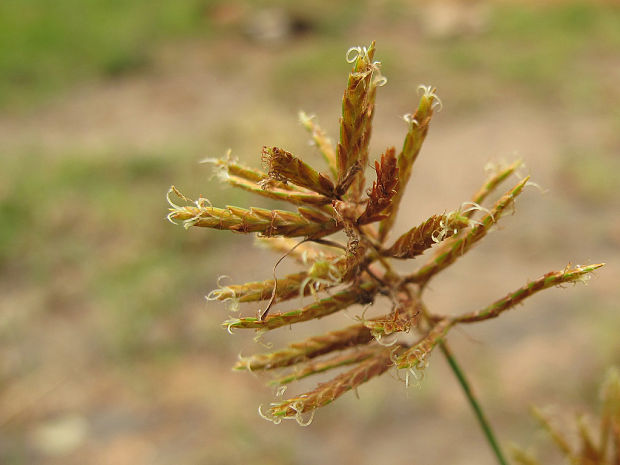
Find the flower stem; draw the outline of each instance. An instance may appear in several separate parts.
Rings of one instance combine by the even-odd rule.
[[[445,342],[441,342],[439,345],[449,364],[452,370],[456,376],[477,418],[481,428],[495,455],[500,465],[509,465],[502,452],[498,442],[488,421],[478,401],[473,393],[464,373],[461,369]]]

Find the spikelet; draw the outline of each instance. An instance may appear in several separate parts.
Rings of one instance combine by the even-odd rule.
[[[381,213],[390,207],[392,199],[397,192],[399,185],[397,162],[395,155],[395,150],[392,146],[381,156],[381,160],[375,162],[375,169],[377,178],[368,194],[368,202],[364,213],[358,218],[357,223],[361,225],[381,220],[386,217]]]
[[[259,170],[244,165],[232,158],[230,149],[224,158],[206,158],[202,160],[202,163],[208,163],[213,165],[215,169],[215,173],[225,179],[229,175],[238,177],[250,181],[259,182],[267,178],[267,174]]]
[[[237,187],[252,193],[272,199],[285,201],[295,205],[323,206],[331,203],[331,199],[319,194],[307,192],[292,192],[289,190],[279,188],[274,185],[255,183],[236,176],[228,176],[226,180],[232,186]]]
[[[379,351],[373,356],[363,361],[352,369],[339,375],[330,381],[321,384],[314,390],[283,402],[277,403],[270,408],[270,413],[273,417],[298,418],[301,414],[312,411],[320,407],[327,405],[348,391],[356,388],[372,378],[380,375],[387,371],[393,363],[391,358],[392,350],[384,349]]]
[[[368,359],[374,356],[377,351],[377,346],[367,346],[364,348],[358,348],[349,352],[324,359],[316,361],[311,361],[296,367],[287,374],[270,381],[270,385],[275,385],[282,386],[305,378],[314,375],[345,366],[352,365]]]
[[[413,165],[419,154],[420,150],[428,132],[430,122],[435,108],[441,105],[441,102],[435,93],[435,89],[428,86],[419,86],[419,90],[423,91],[416,111],[414,115],[405,115],[405,120],[408,124],[409,128],[404,141],[402,149],[398,157],[398,165],[401,187],[396,194],[393,199],[390,211],[390,215],[381,222],[379,232],[380,241],[383,242],[386,238],[395,221],[399,206],[403,196],[405,188],[410,178]]]
[[[472,203],[475,205],[481,205],[491,192],[492,193],[497,187],[497,186],[515,172],[522,164],[522,160],[517,160],[506,167],[501,167],[495,170],[491,176],[485,182],[472,198]],[[471,209],[467,212],[463,212],[467,217],[471,217],[475,209]]]
[[[454,241],[449,250],[431,258],[432,259],[415,272],[405,278],[409,282],[425,283],[434,275],[453,263],[460,257],[470,250],[477,242],[485,236],[493,225],[497,222],[508,207],[513,204],[515,199],[522,191],[529,179],[529,176],[522,180],[514,187],[500,198],[495,204],[489,213],[482,218],[479,224],[475,225],[468,233]]]
[[[224,182],[234,187],[239,188],[257,195],[277,200],[286,201],[295,205],[307,205],[320,208],[328,213],[332,210],[323,206],[330,203],[331,199],[319,194],[303,190],[294,185],[280,182],[269,177],[267,173],[246,166],[231,158],[229,150],[225,158],[206,158],[202,162],[214,165],[217,177]]]
[[[397,297],[397,301],[392,312],[390,314],[368,320],[363,320],[363,325],[370,330],[375,339],[380,340],[384,337],[399,332],[409,332],[413,327],[417,326],[418,320],[420,313],[419,303],[403,295]]]
[[[479,205],[497,188],[500,183],[506,179],[518,169],[523,164],[519,159],[506,167],[500,167],[490,166],[493,170],[492,174],[483,184],[480,188],[473,196],[471,201],[464,204],[470,204],[469,208],[462,210],[461,214],[466,218],[470,218],[478,211],[488,212],[488,210]],[[435,250],[435,257],[446,254],[454,245],[455,241],[463,234],[465,230],[461,230],[460,232],[447,239],[437,246]]]
[[[257,354],[247,357],[241,358],[233,368],[239,370],[246,369],[252,371],[289,366],[330,352],[342,350],[353,346],[365,344],[372,340],[372,336],[367,328],[362,325],[354,325],[341,330],[329,332],[323,335],[314,336],[303,341],[290,344],[287,348],[268,353]]]
[[[513,173],[522,163],[519,159],[507,167],[496,169],[494,173],[490,176],[472,198],[470,202],[464,203],[472,206],[461,211],[461,215],[466,218],[471,218],[476,211],[483,211],[489,213],[489,210],[479,206],[487,197],[491,193],[495,190],[500,183]],[[429,280],[433,273],[438,272],[438,269],[432,270],[432,262],[438,257],[448,257],[453,255],[455,245],[463,236],[468,230],[462,229],[442,242],[435,248],[434,259],[430,260],[420,271],[409,276],[408,279],[414,280],[418,279],[422,283]],[[490,215],[491,220],[495,220],[495,215]],[[428,273],[424,277],[422,271]],[[422,276],[416,276],[419,272]],[[462,242],[457,243],[462,244]]]
[[[336,153],[332,142],[314,120],[303,112],[299,112],[299,119],[303,126],[309,131],[312,136],[313,143],[314,143],[323,157],[327,164],[333,177],[337,179],[338,171],[336,157]]]
[[[272,298],[276,301],[284,301],[300,295],[306,295],[320,291],[340,283],[346,262],[342,258],[322,259],[317,258],[312,264],[308,271],[291,274],[276,280],[268,280],[252,282],[236,285],[228,285],[214,290],[207,296],[208,300],[226,301],[234,298],[238,303],[266,300]]]
[[[455,234],[469,225],[469,220],[459,212],[453,212],[448,214],[438,215],[434,215],[418,226],[413,228],[398,238],[395,242],[384,254],[395,258],[406,259],[420,255],[435,244]]]
[[[207,296],[208,300],[214,300],[225,301],[229,299],[235,299],[239,302],[250,302],[271,299],[274,288],[275,280],[266,280],[264,281],[250,282],[238,285],[230,285],[220,288],[214,290]],[[276,292],[275,297],[278,301],[288,300],[299,295],[302,282],[308,277],[308,272],[298,272],[300,273],[291,274],[277,280]],[[311,291],[307,290],[303,295],[307,295]]]
[[[353,182],[351,178],[358,175],[362,177],[368,158],[368,145],[370,138],[371,124],[374,111],[374,101],[376,93],[377,80],[375,79],[378,69],[378,64],[373,61],[375,50],[374,42],[368,47],[351,48],[348,53],[348,60],[354,64],[353,68],[349,76],[347,87],[344,93],[342,104],[342,116],[340,122],[340,138],[337,148],[337,163],[339,192],[343,193],[349,189],[342,187]],[[357,200],[361,191],[359,185],[364,183],[360,180],[353,198]],[[356,165],[355,174],[351,177],[351,171]],[[355,52],[357,56],[349,58],[350,54]]]
[[[356,163],[359,163],[361,169],[353,185],[352,198],[356,201],[360,199],[363,193],[365,185],[365,172],[369,156],[369,143],[371,136],[374,113],[377,87],[383,86],[388,80],[380,73],[380,62],[375,61],[371,63],[372,72],[369,92],[367,95],[367,107],[363,121],[363,138],[359,158]],[[374,41],[371,45],[373,57],[374,59],[374,49],[375,45]]]
[[[371,302],[377,290],[377,284],[370,282],[365,282],[358,286],[354,286],[331,296],[309,305],[301,308],[281,313],[271,313],[263,319],[256,317],[250,317],[234,318],[223,323],[223,326],[229,329],[238,328],[248,328],[269,330],[288,325],[324,317],[357,303],[367,303]]]
[[[269,181],[270,187],[288,191],[300,191],[300,189],[296,186],[280,182],[269,178],[268,174],[258,169],[252,168],[245,165],[232,158],[230,149],[224,158],[204,158],[201,163],[208,163],[213,165],[218,178],[234,186],[244,188],[241,185],[237,186],[233,180],[237,181],[242,180],[249,181],[251,185],[255,184],[262,185]]]
[[[318,211],[302,207],[298,209],[299,213],[281,210],[271,210],[255,207],[248,209],[232,206],[224,208],[218,208],[206,205],[198,202],[196,206],[177,206],[173,204],[168,217],[171,221],[181,221],[186,228],[194,226],[245,233],[259,233],[264,236],[313,237],[320,237],[334,232],[342,228],[342,224],[338,220]]]
[[[510,309],[537,292],[555,286],[559,286],[565,283],[574,282],[584,282],[590,277],[590,273],[605,265],[603,263],[585,266],[577,266],[573,268],[569,266],[562,270],[547,273],[541,277],[531,282],[481,310],[456,317],[455,321],[461,323],[468,323],[481,321],[499,316],[504,311]]]
[[[284,183],[290,182],[330,198],[334,197],[335,186],[329,178],[315,170],[295,156],[288,152],[277,147],[263,147],[262,160],[269,169],[268,173],[270,178]]]
[[[302,242],[298,239],[283,237],[263,237],[257,236],[255,242],[260,247],[268,248],[279,254],[285,254],[288,258],[292,258],[301,264],[310,264],[320,257],[326,257],[322,250],[316,247],[316,245],[309,242]]]

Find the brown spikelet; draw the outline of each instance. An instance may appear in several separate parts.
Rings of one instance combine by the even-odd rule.
[[[522,191],[529,179],[529,175],[521,181],[497,201],[489,213],[482,218],[479,224],[473,226],[469,232],[453,241],[450,249],[444,252],[431,258],[428,262],[415,272],[405,278],[409,282],[425,283],[434,275],[453,263],[467,252],[481,239],[487,234],[489,230],[501,217],[507,208],[513,204],[515,199]]]
[[[342,197],[349,189],[358,178],[359,175],[362,175],[363,170],[363,166],[359,160],[357,160],[348,168],[347,172],[343,175],[341,180],[336,187],[336,196]]]
[[[405,188],[410,178],[413,165],[418,156],[424,141],[428,132],[430,122],[435,107],[442,104],[436,95],[435,89],[430,87],[420,86],[423,92],[419,102],[417,110],[413,116],[408,115],[407,120],[409,124],[409,129],[405,137],[402,149],[398,157],[398,164],[400,184],[400,188],[393,198],[390,211],[390,215],[381,221],[379,232],[379,236],[382,243],[385,240],[394,223],[398,209],[404,193]]]
[[[312,360],[300,366],[295,367],[285,375],[272,380],[269,384],[276,385],[284,385],[317,374],[345,366],[356,364],[368,359],[376,355],[378,348],[376,345],[357,348],[348,352],[340,354],[327,358],[319,360]]]
[[[376,84],[373,75],[377,71],[376,65],[373,61],[375,50],[374,42],[367,48],[359,48],[357,57],[354,62],[353,68],[349,76],[347,87],[344,94],[342,104],[342,116],[340,122],[340,138],[337,148],[337,162],[339,191],[343,191],[342,186],[354,164],[358,162],[361,170],[365,169],[368,157],[368,145],[370,138],[371,122],[374,111],[374,100]],[[357,189],[359,194],[362,189]]]
[[[386,217],[381,213],[389,207],[390,207],[392,199],[398,190],[399,184],[397,161],[395,154],[395,150],[392,146],[381,156],[381,160],[375,162],[375,169],[377,178],[368,194],[368,202],[365,211],[357,220],[358,224],[365,224],[381,220]]]
[[[409,332],[413,327],[417,326],[420,309],[418,303],[405,295],[400,295],[391,313],[387,315],[369,320],[364,320],[363,325],[371,331],[373,335],[377,338],[400,332]]]
[[[421,254],[435,244],[455,234],[460,230],[466,228],[469,224],[469,220],[458,212],[447,213],[449,214],[434,215],[418,226],[413,228],[398,238],[394,244],[384,253],[392,257],[401,259],[412,258]]]
[[[364,118],[364,128],[363,139],[364,143],[361,148],[359,158],[357,162],[360,167],[360,171],[353,184],[351,196],[356,202],[361,198],[365,188],[365,173],[369,157],[369,144],[372,133],[372,123],[374,115],[377,86],[374,75],[371,83],[370,90],[368,94],[368,101],[365,120]],[[378,62],[374,62],[373,67],[375,72],[378,71]]]
[[[484,209],[478,208],[483,201],[496,189],[498,185],[512,174],[521,166],[522,162],[519,159],[506,167],[500,167],[495,169],[493,173],[483,184],[470,200],[474,205],[470,208],[465,210],[461,213],[465,218],[470,218],[478,211],[485,211]],[[440,256],[447,253],[453,247],[455,242],[460,235],[464,234],[464,230],[462,230],[452,237],[438,245],[435,251],[435,256]]]
[[[343,275],[343,281],[347,282],[359,278],[364,267],[367,263],[366,258],[366,252],[368,248],[368,243],[365,241],[360,241],[359,236],[352,234],[346,248],[345,255],[345,269]]]
[[[247,369],[251,371],[260,370],[266,370],[293,365],[319,356],[331,352],[341,350],[370,342],[373,338],[368,329],[362,325],[354,325],[341,330],[329,332],[323,335],[314,336],[303,341],[290,344],[287,348],[267,353],[257,354],[241,358],[233,368],[239,370]]]
[[[269,170],[268,175],[272,179],[286,183],[290,182],[297,185],[331,198],[334,197],[334,185],[331,180],[288,152],[277,147],[263,147],[263,162],[268,166]]]
[[[270,412],[275,418],[282,417],[297,417],[301,414],[311,411],[324,406],[330,403],[348,391],[357,387],[374,377],[382,374],[392,366],[391,354],[395,348],[378,351],[374,356],[363,361],[352,369],[339,375],[330,381],[319,384],[315,390],[277,404],[270,408]]]
[[[231,178],[238,180],[243,180],[260,185],[269,180],[273,188],[289,191],[299,190],[297,187],[282,183],[274,180],[270,180],[268,174],[258,169],[249,167],[231,158],[230,150],[224,158],[205,158],[202,162],[214,165],[216,175],[222,180],[233,185]]]

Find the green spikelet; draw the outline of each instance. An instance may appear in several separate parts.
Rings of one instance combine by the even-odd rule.
[[[595,264],[586,266],[578,266],[573,268],[567,267],[561,271],[550,272],[502,298],[485,308],[476,312],[460,315],[455,320],[456,322],[465,323],[475,322],[497,317],[504,311],[514,307],[525,299],[540,291],[554,286],[558,286],[565,283],[582,281],[585,282],[593,271],[605,265],[603,264]]]
[[[264,236],[311,237],[320,237],[334,232],[342,228],[342,224],[338,220],[318,211],[300,207],[299,213],[281,210],[271,210],[255,207],[248,209],[232,206],[221,208],[212,207],[205,204],[200,204],[195,206],[173,206],[168,217],[171,221],[180,221],[187,228],[194,226],[244,233],[259,233]]]

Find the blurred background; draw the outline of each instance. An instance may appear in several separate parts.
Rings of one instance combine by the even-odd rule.
[[[388,145],[400,146],[407,127],[400,117],[416,108],[418,84],[435,85],[443,101],[416,166],[397,228],[399,232],[435,213],[452,210],[471,197],[485,178],[485,164],[522,158],[534,179],[547,193],[530,188],[518,199],[516,212],[473,251],[431,283],[429,308],[441,313],[474,310],[550,270],[562,269],[566,264],[608,262],[587,285],[546,291],[499,319],[454,331],[449,339],[504,445],[517,444],[536,450],[549,464],[562,462],[527,411],[531,404],[558,407],[560,419],[569,431],[573,412],[597,413],[598,386],[607,367],[620,363],[619,312],[620,200],[620,7],[617,1],[334,1],[98,0],[2,0],[0,14],[0,464],[317,464],[494,464],[494,460],[453,377],[439,353],[433,355],[422,389],[410,388],[387,374],[317,413],[312,426],[303,429],[292,421],[276,426],[259,418],[256,407],[274,400],[262,377],[230,371],[238,355],[265,350],[249,333],[227,334],[219,324],[229,316],[224,306],[203,299],[222,274],[237,282],[268,279],[277,255],[253,247],[253,238],[210,230],[185,230],[166,221],[166,190],[174,183],[189,197],[206,196],[216,205],[273,205],[219,185],[201,158],[222,156],[229,147],[242,160],[257,167],[262,145],[278,145],[322,167],[296,117],[300,109],[313,114],[332,137],[337,136],[341,98],[350,66],[343,60],[348,47],[377,42],[377,55],[389,84],[378,91],[372,155],[376,156]],[[278,345],[350,323],[346,316],[336,314],[317,323],[282,330],[264,339]]]

